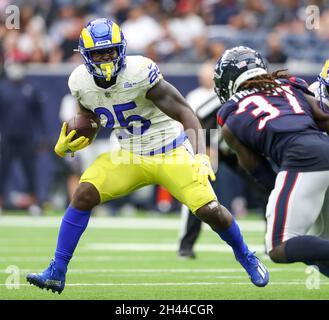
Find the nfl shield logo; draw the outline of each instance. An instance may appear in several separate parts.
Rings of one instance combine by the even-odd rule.
[[[109,97],[110,99],[111,93],[107,91],[106,93],[105,91],[105,95],[108,99]]]

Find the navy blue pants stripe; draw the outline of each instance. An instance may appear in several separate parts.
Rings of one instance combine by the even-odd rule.
[[[275,214],[273,230],[272,237],[272,244],[273,248],[278,245],[282,243],[283,236],[285,224],[287,216],[288,205],[290,196],[292,191],[294,187],[298,176],[298,172],[287,172],[285,178],[281,191],[278,197],[275,209]]]

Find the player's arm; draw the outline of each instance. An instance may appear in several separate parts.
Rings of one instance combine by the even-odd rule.
[[[197,117],[194,112],[183,97],[176,88],[166,81],[162,79],[155,86],[147,91],[146,98],[152,101],[157,107],[171,118],[182,123],[184,129],[188,135],[189,139],[191,143],[195,153],[199,153],[206,154],[205,140],[201,137],[197,140],[198,133],[202,128],[200,123]]]
[[[231,149],[236,153],[240,166],[252,176],[255,180],[257,182],[263,186],[268,190],[272,190],[274,187],[276,177],[276,173],[275,173],[267,159],[259,155],[248,148],[239,141],[232,133],[228,126],[224,125],[222,129],[223,138]]]
[[[329,135],[329,114],[324,112],[320,107],[319,102],[319,101],[312,96],[305,94],[304,95],[305,99],[307,100],[312,109],[313,116],[320,130],[328,133]]]
[[[202,127],[197,117],[194,112],[183,97],[176,88],[166,81],[162,79],[146,93],[146,98],[150,100],[163,112],[173,119],[181,123],[192,145],[195,154],[195,163],[193,164],[195,168],[194,172],[195,172],[193,179],[198,181],[203,184],[207,184],[209,174],[211,180],[215,181],[215,176],[211,166],[209,158],[206,154],[206,146],[204,137],[201,133]]]

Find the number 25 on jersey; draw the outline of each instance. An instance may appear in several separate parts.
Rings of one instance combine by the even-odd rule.
[[[142,135],[146,130],[148,130],[151,124],[151,121],[146,119],[139,115],[131,115],[125,118],[124,111],[135,109],[138,106],[133,102],[129,102],[124,104],[113,105],[113,109],[116,117],[121,127],[125,128],[132,134],[138,134]],[[115,119],[111,111],[104,107],[96,107],[95,112],[99,118],[102,114],[106,117],[107,121],[105,126],[110,129],[114,127],[115,123]],[[136,121],[141,121],[141,127],[139,128],[134,127],[130,123]]]

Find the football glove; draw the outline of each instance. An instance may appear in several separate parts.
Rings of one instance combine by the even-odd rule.
[[[212,169],[209,157],[205,154],[196,154],[194,158],[193,167],[193,181],[197,181],[203,185],[207,185],[208,180],[208,176],[210,176],[211,181],[215,181],[216,178],[213,169]]]
[[[72,130],[67,136],[67,126],[68,126],[66,122],[64,122],[61,130],[60,135],[56,144],[54,150],[58,156],[63,157],[65,156],[67,152],[71,152],[73,153],[86,147],[89,143],[89,139],[83,136],[80,137],[72,141],[73,136],[76,134],[76,130]]]

